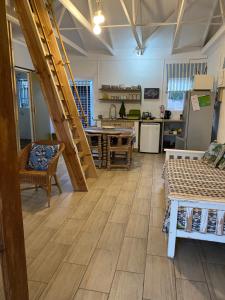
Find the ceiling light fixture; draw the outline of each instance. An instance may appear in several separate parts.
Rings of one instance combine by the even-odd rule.
[[[101,34],[102,29],[101,28],[97,23],[93,28],[93,31],[95,35],[97,35]]]
[[[93,18],[93,22],[95,25],[99,25],[104,23],[105,19],[104,15],[103,15],[101,10],[98,10],[95,14]]]
[[[102,24],[105,22],[105,18],[103,14],[102,15],[101,5],[102,7],[101,2],[101,0],[96,0],[96,10],[95,14],[93,18],[93,23],[94,25],[93,30],[94,34],[98,35],[100,34],[102,30],[100,26]]]

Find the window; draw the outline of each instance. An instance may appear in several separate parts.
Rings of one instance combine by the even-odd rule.
[[[93,81],[91,80],[77,80],[75,81],[80,98],[82,105],[84,111],[87,117],[87,125],[90,126],[93,124]],[[71,82],[71,87],[79,112],[81,112],[81,109],[79,103],[78,103],[76,94],[73,86]],[[83,126],[85,126],[84,122],[82,122],[83,124]]]
[[[166,64],[167,78],[167,109],[173,111],[182,111],[184,106],[185,96],[186,92],[192,89],[193,83],[194,75],[199,74],[207,74],[207,63],[182,63],[180,64]]]
[[[16,83],[17,85],[17,93],[19,105],[20,108],[29,108],[29,83],[27,79],[17,79]]]
[[[182,111],[184,106],[185,94],[185,92],[171,91],[172,92],[168,92],[167,107],[168,110],[175,111]]]

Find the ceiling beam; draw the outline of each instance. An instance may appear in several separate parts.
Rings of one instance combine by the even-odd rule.
[[[58,21],[57,19],[58,27],[60,27],[61,26],[62,20],[65,14],[66,9],[62,4],[62,6],[59,16]]]
[[[81,54],[85,56],[89,56],[88,55],[87,51],[82,48],[72,41],[63,35],[61,33],[61,35],[63,42],[77,51]],[[19,26],[20,25],[19,21],[16,16],[12,15],[11,13],[7,13],[7,19],[14,24],[15,24]],[[57,32],[54,29],[55,36],[58,38]]]
[[[141,42],[137,32],[136,27],[131,17],[130,16],[126,6],[124,0],[120,0],[121,5],[123,9],[125,15],[130,25],[132,32],[137,44],[137,47],[141,49],[143,48],[143,46]]]
[[[203,47],[206,41],[209,31],[212,20],[216,9],[217,8],[218,0],[214,0],[214,2],[211,10],[210,13],[208,20],[208,22],[205,29],[204,33],[202,37],[201,46]]]
[[[202,50],[202,53],[206,53],[209,49],[211,47],[221,38],[221,36],[225,35],[225,24],[220,27],[220,28],[211,38],[201,50]]]
[[[112,56],[113,54],[114,56],[114,51],[112,47],[103,39],[101,35],[96,35],[93,33],[93,29],[91,24],[88,21],[78,9],[70,0],[59,0],[66,8],[79,22],[83,26],[94,36],[102,43]]]
[[[91,23],[93,26],[93,19],[94,15],[93,10],[92,0],[88,0],[88,4],[90,17]]]
[[[173,53],[175,48],[177,48],[179,37],[179,35],[182,23],[181,24],[185,9],[185,0],[182,0],[178,1],[178,8],[177,23],[174,34],[173,40],[172,51],[172,55]]]
[[[220,10],[223,23],[224,25],[225,23],[225,13],[224,2],[221,0],[219,0]]]

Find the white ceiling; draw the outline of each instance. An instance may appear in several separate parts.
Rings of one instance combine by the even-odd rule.
[[[199,50],[223,24],[223,19],[221,15],[221,7],[225,8],[225,0],[102,0],[102,9],[106,19],[104,25],[108,28],[103,28],[100,39],[84,27],[80,19],[73,11],[65,10],[65,2],[75,6],[90,24],[92,23],[91,16],[91,12],[89,4],[91,4],[94,13],[96,9],[96,0],[55,0],[53,4],[57,19],[61,21],[60,26],[62,34],[85,51],[86,54],[92,53],[107,54],[117,53],[122,50],[135,51],[138,39],[144,49],[161,48],[170,48],[171,52],[175,53],[193,50]],[[122,6],[120,2],[124,2],[128,14],[133,24],[133,31]],[[14,33],[19,37],[19,30],[15,28]],[[176,23],[180,14],[181,14],[180,24]],[[78,50],[73,49],[75,54],[81,55]],[[176,31],[176,41],[173,45],[174,35]],[[162,23],[160,27],[152,23]],[[184,9],[179,9],[184,3]],[[165,25],[165,23],[172,23],[172,25]],[[136,40],[134,33],[136,30]],[[116,28],[115,25],[121,25]],[[135,11],[133,8],[135,3]],[[110,51],[111,47],[114,51]]]

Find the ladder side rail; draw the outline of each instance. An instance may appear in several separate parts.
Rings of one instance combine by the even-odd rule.
[[[60,85],[61,90],[65,103],[67,107],[68,112],[69,110],[66,98],[63,91],[62,86],[60,82],[60,78],[59,78],[57,70],[55,60],[54,62],[54,58],[51,53],[51,49],[48,42],[48,38],[47,37],[44,29],[40,19],[39,13],[37,9],[35,1],[31,0],[32,7],[35,11],[39,23],[45,40],[45,44],[47,48],[48,53],[52,63],[53,67],[55,71],[55,75],[57,78],[58,82]],[[67,118],[66,113],[63,105],[61,101],[60,102],[60,103],[62,107],[65,117],[66,120]],[[43,48],[45,52],[44,45],[43,47]],[[50,69],[50,66],[49,67]],[[54,81],[54,78],[53,79]]]
[[[82,125],[77,107],[74,98],[74,96],[70,87],[68,77],[65,69],[62,63],[57,66],[58,74],[64,90],[65,95],[67,99],[70,111],[76,122],[77,130],[80,139],[80,143],[82,148],[82,152],[84,152],[84,158],[83,156],[84,163],[90,165],[86,172],[88,176],[93,177],[97,176],[96,170],[94,162],[88,142]],[[52,28],[52,24],[48,13],[45,6],[41,1],[37,1],[36,4],[40,15],[41,21],[45,26],[46,31],[48,28],[49,34]],[[61,55],[55,35],[53,34],[48,36],[49,45],[57,61],[62,61]]]
[[[74,76],[71,68],[70,61],[67,54],[64,43],[61,36],[60,29],[59,29],[57,21],[51,4],[49,2],[49,8],[53,19],[53,23],[56,29],[59,39],[63,52],[65,58],[65,62],[64,63],[67,67],[69,72],[70,78],[72,82],[77,98],[79,104],[81,109],[82,117],[83,117],[85,122],[87,122],[86,117],[85,111],[84,111],[83,107],[78,90],[76,84],[75,79],[74,81]]]
[[[42,89],[49,111],[50,115],[55,127],[57,135],[61,141],[65,143],[64,157],[71,180],[73,186],[75,190],[79,190],[88,191],[87,184],[77,151],[73,141],[71,138],[71,132],[68,121],[65,120],[63,113],[60,99],[58,97],[58,92],[50,69],[46,61],[42,43],[40,39],[40,35],[37,26],[33,17],[33,13],[30,6],[29,0],[14,0],[19,19],[32,60],[41,82]]]

